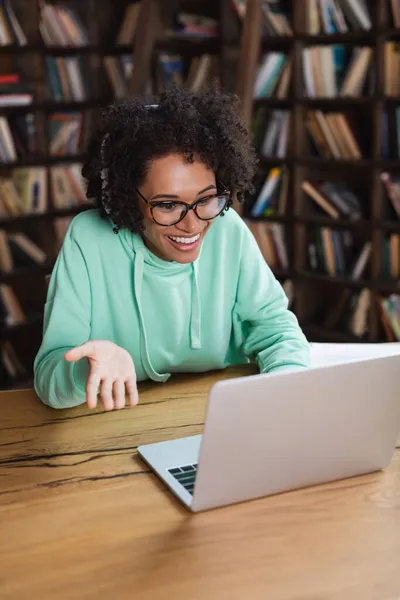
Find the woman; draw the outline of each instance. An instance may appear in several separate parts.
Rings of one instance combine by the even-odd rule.
[[[100,126],[89,147],[89,157],[81,172],[87,180],[87,196],[96,200],[98,208],[83,213],[73,219],[52,275],[45,309],[43,342],[35,360],[35,388],[43,402],[56,408],[74,406],[86,401],[89,407],[96,407],[98,394],[105,410],[124,408],[127,396],[132,406],[138,402],[136,381],[148,379],[164,383],[173,372],[203,372],[255,360],[261,372],[275,372],[282,369],[305,367],[309,364],[309,346],[294,315],[288,310],[286,296],[263,259],[251,232],[231,207],[233,192],[239,197],[251,190],[256,161],[246,130],[237,113],[234,98],[216,91],[200,95],[181,88],[170,88],[162,94],[157,105],[148,105],[141,96],[125,104],[111,106],[103,113]]]

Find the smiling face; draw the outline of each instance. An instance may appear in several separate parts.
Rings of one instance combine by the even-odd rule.
[[[167,202],[165,213],[173,208],[173,203],[180,201],[192,205],[196,202],[214,196],[217,192],[215,175],[212,170],[199,160],[189,163],[184,156],[177,154],[171,154],[153,161],[147,173],[146,179],[139,188],[139,192],[149,203],[156,202]],[[138,196],[141,210],[144,216],[144,228],[143,236],[145,244],[153,254],[167,261],[173,261],[181,263],[191,263],[197,259],[204,237],[213,221],[204,221],[199,219],[193,210],[189,210],[184,219],[175,225],[163,226],[154,222],[151,213],[151,206]]]

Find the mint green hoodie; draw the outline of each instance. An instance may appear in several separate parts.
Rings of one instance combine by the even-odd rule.
[[[101,219],[96,209],[79,214],[72,222],[52,274],[44,315],[44,332],[42,344],[34,363],[36,392],[44,403],[57,408],[75,406],[85,401],[85,387],[88,375],[88,363],[86,358],[76,363],[67,363],[63,357],[66,351],[87,341],[99,339],[109,340],[126,349],[134,360],[138,381],[148,379],[163,383],[175,372],[203,372],[255,360],[261,372],[276,371],[283,368],[306,367],[309,363],[309,345],[301,330],[295,317],[287,308],[287,297],[263,259],[253,236],[241,218],[232,209],[213,222],[204,239],[199,258],[192,264],[167,262],[156,257],[147,249],[141,237],[125,229],[115,235],[110,221]]]

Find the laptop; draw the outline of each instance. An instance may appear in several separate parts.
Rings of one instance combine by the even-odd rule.
[[[304,370],[280,372],[246,377],[217,382],[210,391],[203,434],[185,438],[140,446],[137,451],[142,458],[186,507],[193,512],[206,510],[296,489],[377,471],[387,467],[391,462],[400,430],[400,355],[353,360],[346,364],[325,365]]]

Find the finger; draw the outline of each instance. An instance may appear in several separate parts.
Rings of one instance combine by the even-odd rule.
[[[86,398],[87,404],[89,408],[95,408],[97,405],[97,399],[100,382],[100,376],[96,373],[92,371],[89,376],[87,381],[86,388]]]
[[[95,352],[93,341],[89,341],[66,352],[64,356],[68,362],[75,362],[85,357],[91,357]]]
[[[129,400],[130,407],[131,406],[135,406],[137,405],[139,400],[138,395],[138,393],[136,381],[134,377],[132,377],[127,380],[125,384],[126,390]]]
[[[120,379],[119,379],[115,381],[114,380],[113,388],[113,392],[114,404],[116,409],[121,409],[125,407],[125,386],[124,382]]]
[[[100,388],[100,396],[105,410],[108,411],[113,410],[114,404],[112,393],[112,389],[113,383],[111,379],[106,379],[102,380]]]

